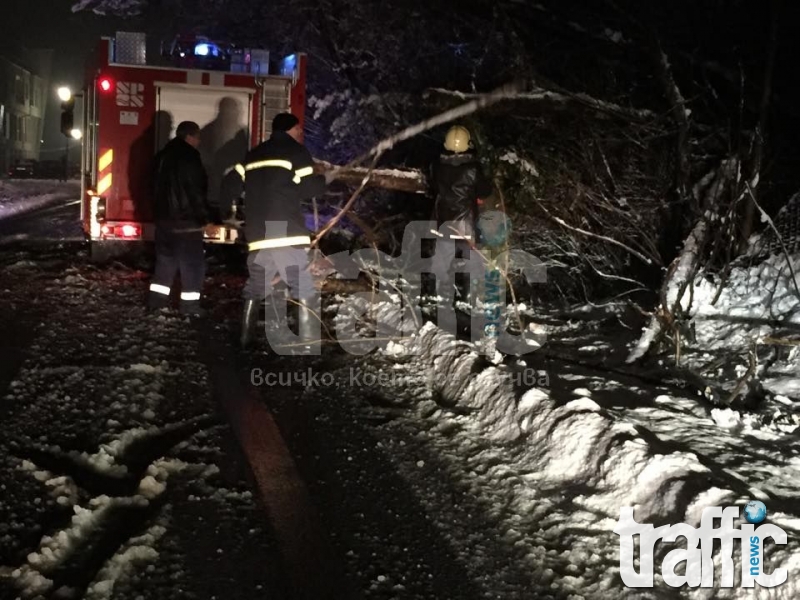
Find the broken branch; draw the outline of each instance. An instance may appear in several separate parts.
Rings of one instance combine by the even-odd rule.
[[[471,101],[437,115],[401,131],[383,140],[366,153],[360,156],[347,165],[347,167],[355,166],[374,156],[379,156],[399,143],[436,127],[453,121],[471,114],[481,109],[506,99],[519,95],[521,86],[517,83],[512,83],[501,87],[491,93],[479,95]]]
[[[427,179],[422,171],[414,169],[373,169],[367,187],[377,187],[389,190],[412,193],[426,193],[429,188]],[[320,172],[335,171],[334,177],[337,181],[350,185],[360,185],[369,170],[365,167],[340,167],[324,161],[316,160],[315,164],[316,170]]]
[[[796,295],[800,300],[800,289],[798,289],[797,279],[790,256],[783,240],[778,230],[773,221],[758,203],[749,183],[745,182],[746,188],[753,204],[758,210],[762,216],[768,223],[775,234],[780,244],[788,265]]]
[[[540,207],[547,215],[551,219],[563,227],[574,232],[615,245],[627,251],[649,265],[653,265],[653,260],[647,257],[642,253],[619,241],[609,237],[597,234],[569,225],[560,218],[552,215],[544,206],[540,205]]]
[[[360,186],[355,191],[347,202],[337,215],[320,231],[312,242],[311,248],[317,247],[320,241],[329,231],[335,227],[342,218],[346,215],[362,192],[366,187],[370,179],[372,172],[383,152],[376,154],[370,167],[366,174],[363,178]]]

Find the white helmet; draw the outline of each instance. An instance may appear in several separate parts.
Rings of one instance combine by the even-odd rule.
[[[445,139],[444,146],[446,150],[456,153],[462,153],[468,150],[470,145],[471,139],[470,133],[465,127],[456,125],[450,128],[447,133]]]

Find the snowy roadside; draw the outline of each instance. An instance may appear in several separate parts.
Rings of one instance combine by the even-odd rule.
[[[690,367],[712,379],[720,379],[726,396],[718,399],[720,404],[734,404],[733,408],[721,408],[715,411],[715,418],[722,426],[734,429],[760,430],[767,429],[791,432],[800,427],[800,293],[800,255],[793,256],[790,263],[782,253],[752,263],[746,258],[734,265],[722,289],[719,277],[700,277],[686,293],[681,303],[689,309],[694,339],[685,360]],[[792,282],[792,272],[797,276],[797,287]],[[742,410],[741,404],[748,406],[751,410]]]
[[[428,324],[416,335],[388,344],[385,349],[365,357],[344,359],[345,365],[325,374],[331,362],[319,361],[320,377],[302,392],[322,438],[318,445],[337,457],[318,489],[345,504],[350,518],[335,515],[337,537],[368,598],[427,598],[462,577],[462,584],[448,591],[449,598],[662,598],[727,599],[752,597],[752,590],[737,587],[722,588],[718,577],[712,588],[676,589],[667,586],[660,573],[660,562],[670,545],[656,554],[656,587],[650,591],[625,588],[620,577],[620,537],[613,532],[624,506],[634,507],[636,522],[658,525],[684,523],[697,527],[704,507],[743,505],[754,498],[767,504],[770,521],[788,532],[788,545],[768,548],[769,568],[788,568],[789,582],[768,592],[770,598],[787,599],[798,597],[800,513],[797,508],[800,444],[793,432],[797,425],[753,419],[752,427],[730,428],[711,405],[665,381],[659,384],[582,364],[586,356],[608,355],[604,343],[576,345],[574,360],[557,363],[535,352],[517,364],[491,365],[481,358],[473,347]],[[591,324],[567,323],[548,332],[548,343],[562,336],[589,341]],[[390,322],[391,305],[380,305],[381,324]],[[376,492],[389,489],[405,503]],[[280,371],[292,365],[281,361],[269,368]],[[737,546],[733,560],[742,560]]]
[[[277,568],[264,568],[276,562],[276,552],[246,478],[246,467],[240,463],[231,431],[216,417],[216,404],[211,397],[206,368],[196,357],[197,339],[188,321],[168,315],[146,315],[142,307],[145,273],[121,268],[98,270],[91,266],[71,265],[62,257],[61,262],[19,261],[2,272],[5,289],[0,294],[0,306],[8,318],[25,319],[34,331],[25,359],[2,400],[0,428],[0,596],[32,598],[39,594],[67,598],[221,597],[235,584],[241,598],[254,598],[277,587]],[[33,305],[30,314],[17,309]]]
[[[6,180],[0,179],[0,220],[24,214],[50,206],[66,200],[79,199],[80,193],[80,183],[74,181],[62,182],[51,180]]]

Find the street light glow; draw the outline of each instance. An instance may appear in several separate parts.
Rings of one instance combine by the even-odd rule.
[[[57,92],[59,99],[63,102],[69,101],[72,97],[72,93],[69,87],[62,86],[58,88]]]
[[[76,140],[80,140],[82,137],[82,132],[81,130],[76,128],[71,130],[71,137]]]

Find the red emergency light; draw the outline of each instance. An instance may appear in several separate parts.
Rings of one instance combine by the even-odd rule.
[[[108,77],[103,77],[98,80],[98,85],[101,91],[106,92],[110,92],[113,88],[113,80]]]
[[[101,231],[102,235],[108,238],[131,239],[137,239],[141,237],[141,229],[139,226],[131,224],[113,225],[106,225],[101,225]]]
[[[129,238],[138,237],[140,236],[140,232],[139,228],[133,225],[127,224],[118,228],[121,232],[121,237]]]

